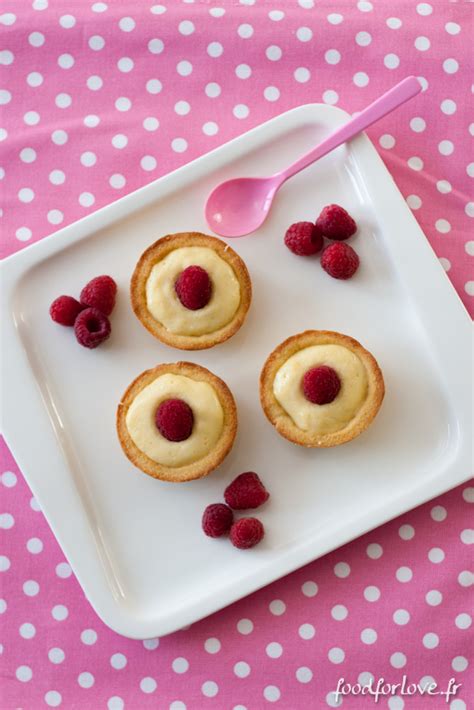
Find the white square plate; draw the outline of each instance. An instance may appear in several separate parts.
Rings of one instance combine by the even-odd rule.
[[[2,262],[3,307],[2,311],[4,434],[94,609],[111,628],[127,637],[144,638],[163,635],[191,623],[465,480],[469,475],[471,321],[416,222],[368,138],[364,134],[301,173],[284,185],[264,226],[255,235],[230,241],[249,266],[255,298],[243,329],[226,343],[211,350],[190,353],[174,350],[153,339],[134,317],[128,299],[129,278],[141,252],[163,234],[189,230],[209,232],[202,215],[205,198],[217,183],[232,176],[271,174],[299,156],[349,116],[333,106],[307,105],[288,112]],[[258,401],[258,375],[266,356],[282,339],[309,328],[337,330],[355,337],[377,357],[386,379],[386,399],[372,427],[352,443],[326,450],[305,450],[282,439],[265,419]],[[204,479],[180,485],[157,481],[134,469],[122,453],[115,431],[115,408],[127,384],[145,368],[186,358],[210,368],[226,381],[236,396],[240,422],[236,446],[220,469]],[[283,233],[291,222],[315,218],[322,206],[332,201],[345,205],[360,225],[354,244],[362,262],[356,277],[346,282],[333,280],[323,272],[317,258],[296,258],[283,247]],[[237,551],[225,540],[206,539],[199,528],[202,511],[208,503],[221,500],[224,488],[240,471],[257,470],[271,492],[271,500],[258,514],[267,529],[263,543],[250,552]],[[112,317],[112,338],[94,352],[79,347],[72,332],[49,322],[48,305],[60,293],[78,294],[85,281],[100,273],[110,273],[119,283],[118,303]]]

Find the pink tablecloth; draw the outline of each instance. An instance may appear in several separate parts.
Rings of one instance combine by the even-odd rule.
[[[472,310],[474,288],[472,277],[472,156],[469,152],[473,126],[467,110],[472,59],[468,49],[472,17],[471,3],[366,2],[257,1],[209,3],[128,1],[3,0],[0,18],[0,116],[3,256],[14,252],[280,112],[302,103],[323,101],[356,111],[408,73],[419,75],[427,91],[369,132],[467,307]],[[123,639],[106,628],[93,613],[9,453],[3,448],[0,522],[2,546],[0,557],[3,637],[0,709],[55,707],[117,710],[226,708],[257,710],[272,705],[287,709],[336,706],[334,691],[341,676],[353,684],[383,677],[392,683],[434,679],[444,691],[451,677],[463,684],[449,708],[459,710],[467,707],[471,630],[469,595],[474,576],[469,570],[474,488],[463,486],[383,527],[215,615],[167,638],[142,643]],[[380,699],[381,708],[446,708],[443,698],[416,695]],[[371,708],[373,698],[344,697],[344,707]]]

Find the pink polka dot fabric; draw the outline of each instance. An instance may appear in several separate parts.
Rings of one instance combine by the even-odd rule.
[[[473,313],[472,148],[473,123],[468,111],[472,62],[470,39],[472,8],[469,3],[258,1],[232,2],[122,1],[3,0],[0,12],[1,253],[5,257],[279,113],[300,104],[323,101],[356,112],[406,75],[419,75],[426,91],[368,131],[467,308]],[[172,710],[285,708],[372,707],[368,696],[334,697],[339,677],[353,684],[373,681],[435,683],[444,691],[453,676],[462,685],[454,698],[415,696],[382,697],[377,705],[395,710],[443,707],[464,710],[472,696],[472,522],[473,486],[461,486],[230,607],[169,637],[140,642],[124,639],[106,628],[93,613],[4,443],[1,447],[0,571],[2,627],[1,709],[52,707],[119,710]]]

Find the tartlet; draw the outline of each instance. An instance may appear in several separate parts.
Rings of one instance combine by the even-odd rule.
[[[250,278],[246,265],[234,250],[219,239],[197,232],[185,232],[165,236],[154,243],[142,254],[132,275],[130,292],[132,307],[137,317],[149,332],[161,341],[175,348],[186,350],[196,350],[209,348],[223,342],[236,333],[243,324],[251,302],[252,291]],[[190,267],[199,267],[208,274],[210,283],[210,299],[204,306],[193,310],[185,306],[178,296],[176,284],[181,274]]]
[[[377,361],[358,341],[346,335],[331,331],[309,330],[289,338],[275,348],[266,360],[260,376],[260,399],[264,413],[281,436],[296,444],[307,447],[330,447],[340,445],[357,437],[370,425],[380,408],[385,392],[383,376]],[[330,393],[328,398],[320,403],[310,400],[313,374],[313,385],[317,388],[318,375],[329,380],[323,384]]]
[[[232,448],[237,430],[237,409],[232,393],[224,381],[202,366],[187,362],[167,363],[141,373],[129,386],[118,404],[116,424],[119,440],[125,454],[132,463],[143,472],[157,479],[175,482],[184,482],[206,476],[222,462]],[[183,440],[169,440],[158,427],[158,411],[163,404],[180,400],[187,409],[192,411],[191,433]]]

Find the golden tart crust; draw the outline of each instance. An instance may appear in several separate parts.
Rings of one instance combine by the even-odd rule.
[[[123,450],[128,459],[138,468],[147,474],[157,479],[175,482],[184,482],[204,477],[220,465],[232,448],[237,432],[237,410],[234,398],[226,383],[207,369],[201,366],[188,362],[176,362],[178,363],[163,364],[142,373],[129,385],[122,397],[117,409],[116,422],[118,437]],[[143,451],[138,448],[132,439],[128,429],[126,419],[129,408],[138,394],[160,376],[167,374],[181,375],[200,382],[206,382],[212,386],[218,398],[224,414],[223,427],[219,438],[207,455],[189,464],[178,467],[173,467],[160,464],[148,457]]]
[[[373,355],[356,340],[348,336],[332,331],[309,330],[290,337],[275,348],[266,361],[260,375],[260,398],[262,407],[266,416],[281,436],[300,446],[322,448],[336,446],[347,442],[358,436],[368,427],[379,411],[385,392],[383,376],[379,366]],[[317,433],[300,429],[275,397],[273,385],[277,373],[287,360],[301,350],[316,345],[338,345],[346,348],[357,356],[363,364],[367,378],[367,394],[356,414],[347,424],[337,431],[329,433]]]
[[[186,232],[168,235],[160,239],[150,246],[141,256],[136,266],[131,279],[130,292],[132,307],[137,317],[149,332],[162,342],[173,347],[184,350],[197,350],[210,348],[228,339],[240,329],[246,317],[252,299],[252,289],[250,276],[245,264],[239,255],[229,246],[219,239],[197,232]],[[215,251],[217,255],[231,267],[239,283],[240,289],[240,303],[235,313],[229,322],[217,330],[201,335],[188,335],[172,333],[150,313],[147,303],[146,290],[147,281],[154,266],[174,250],[185,247],[206,247]]]

